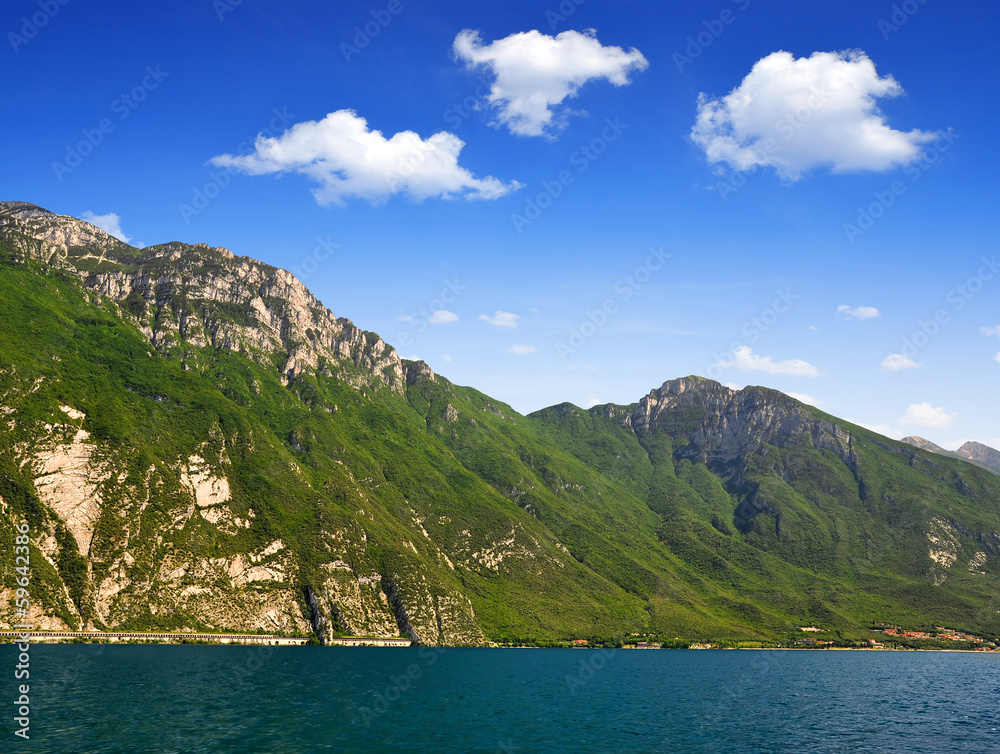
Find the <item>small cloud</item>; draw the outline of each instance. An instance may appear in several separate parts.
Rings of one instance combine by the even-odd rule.
[[[493,316],[484,315],[479,315],[479,319],[483,320],[495,326],[502,327],[516,328],[518,325],[519,315],[497,310]]]
[[[736,383],[731,382],[727,382],[724,386],[734,391],[738,391],[742,390],[744,386],[737,385]]]
[[[450,365],[454,366],[456,365],[451,356],[447,354],[442,354],[441,359],[446,363]]]
[[[601,405],[603,402],[593,394],[589,394],[587,400],[586,408],[590,408],[597,405]]]
[[[882,371],[895,372],[903,370],[919,368],[921,364],[917,362],[910,357],[902,354],[891,354],[884,358],[881,363]]]
[[[811,331],[816,331],[820,329],[819,327],[814,325],[811,325],[807,328]]]
[[[861,422],[852,422],[855,424],[888,437],[894,437],[900,434],[888,425],[884,424],[868,424]]]
[[[837,312],[843,314],[845,318],[863,320],[880,317],[881,313],[877,308],[868,306],[853,307],[842,305],[837,307]]]
[[[803,403],[819,408],[825,408],[831,405],[806,394],[791,392],[787,392],[786,394],[795,399]]]
[[[985,327],[980,328],[980,332],[984,335],[989,336],[996,336],[1000,337],[1000,325],[994,327]]]
[[[89,223],[103,230],[110,235],[125,243],[129,243],[132,239],[125,234],[121,227],[121,218],[115,213],[110,213],[102,215],[97,215],[89,211],[81,213],[80,218]]]
[[[440,309],[433,312],[433,313],[429,319],[430,324],[444,324],[456,322],[459,318],[456,314],[450,311],[442,309]]]
[[[532,345],[512,345],[508,350],[509,353],[520,355],[525,355],[535,353],[537,352],[537,348]]]
[[[399,319],[400,321],[409,322],[413,322],[415,318],[411,315],[407,315],[403,314],[405,315],[400,315]]]
[[[781,361],[774,361],[771,356],[764,357],[754,354],[751,347],[741,346],[735,350],[732,360],[717,362],[720,367],[727,368],[735,366],[742,371],[761,371],[771,374],[784,374],[796,376],[819,377],[823,374],[814,366],[804,361],[796,359]]]
[[[251,175],[300,173],[318,185],[311,192],[319,205],[344,205],[347,198],[358,197],[377,204],[396,194],[404,194],[417,201],[435,197],[493,200],[522,188],[517,181],[506,183],[492,176],[480,179],[457,163],[465,143],[454,134],[442,131],[423,139],[413,131],[401,131],[387,138],[380,131],[370,129],[365,119],[348,108],[327,114],[322,120],[297,123],[280,135],[270,138],[259,135],[250,154],[240,155],[223,154],[212,158],[210,164]]]
[[[906,426],[915,426],[942,429],[952,426],[957,418],[958,414],[954,412],[949,412],[942,407],[933,407],[928,401],[918,404],[911,404],[899,421]]]
[[[570,29],[552,38],[536,30],[516,33],[484,46],[479,31],[465,29],[456,36],[453,46],[454,55],[471,69],[487,67],[495,76],[487,101],[496,111],[496,125],[504,125],[514,134],[522,136],[550,136],[564,126],[569,115],[576,113],[564,108],[557,113],[555,109],[567,99],[576,97],[580,88],[589,81],[605,79],[617,87],[630,84],[629,73],[646,69],[649,63],[636,48],[627,51],[615,46],[602,46],[592,29],[582,33]]]
[[[586,371],[596,372],[598,371],[598,367],[596,366],[590,365],[586,367]]]
[[[710,164],[727,163],[733,170],[744,171],[759,167],[772,167],[783,181],[797,181],[810,169],[828,167],[835,173],[862,171],[883,171],[910,164],[920,156],[924,145],[939,135],[918,130],[903,132],[889,127],[877,101],[902,95],[904,90],[891,75],[879,77],[874,64],[862,50],[839,52],[816,52],[809,58],[796,58],[789,52],[777,51],[757,61],[738,87],[722,98],[699,95],[696,120],[690,138],[703,149]]]
[[[1000,362],[1000,352],[998,352],[994,358],[995,361]]]

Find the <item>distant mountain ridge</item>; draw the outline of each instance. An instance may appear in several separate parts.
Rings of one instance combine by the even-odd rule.
[[[0,204],[0,625],[17,623],[13,524],[26,520],[31,531],[31,622],[41,627],[310,633],[323,643],[336,634],[406,635],[424,644],[481,645],[492,642],[611,641],[635,634],[703,641],[795,641],[801,626],[821,626],[841,641],[865,643],[873,619],[899,625],[947,625],[1000,639],[1000,486],[995,475],[964,460],[899,443],[764,387],[735,390],[697,376],[669,380],[631,404],[582,408],[565,403],[525,416],[474,389],[455,385],[422,362],[403,361],[380,337],[332,314],[290,273],[217,247],[172,243],[136,249],[84,222],[23,203]]]
[[[903,437],[901,441],[930,452],[963,459],[994,472],[1000,475],[1000,451],[978,442],[970,441],[965,443],[955,451],[949,451],[923,438],[916,436]]]

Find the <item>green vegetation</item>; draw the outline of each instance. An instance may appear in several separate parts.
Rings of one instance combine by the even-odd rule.
[[[12,524],[26,519],[34,533],[51,532],[45,553],[32,548],[31,599],[73,627],[88,620],[122,630],[225,629],[178,605],[175,592],[198,585],[207,602],[236,591],[251,600],[271,585],[198,582],[189,572],[167,582],[162,573],[178,566],[256,553],[279,539],[294,557],[287,587],[299,621],[313,616],[306,596],[326,582],[332,561],[348,562],[353,576],[377,573],[386,594],[396,587],[411,618],[426,608],[468,600],[483,638],[504,645],[560,646],[584,638],[593,646],[619,646],[635,633],[670,647],[702,641],[744,647],[795,645],[798,626],[821,625],[838,646],[867,643],[873,620],[908,625],[946,625],[993,639],[1000,635],[1000,478],[972,465],[897,443],[765,389],[748,389],[740,400],[770,407],[800,430],[758,438],[752,426],[733,453],[707,447],[704,432],[725,389],[707,380],[691,380],[683,398],[641,428],[628,423],[637,406],[602,406],[586,411],[565,403],[526,417],[475,390],[425,376],[396,391],[378,379],[351,382],[361,369],[347,358],[288,376],[278,371],[287,355],[194,344],[182,338],[152,345],[140,326],[177,319],[193,300],[151,301],[132,292],[118,303],[86,289],[74,275],[17,256],[30,239],[0,232],[0,415],[0,553],[4,589],[14,589]],[[100,512],[88,551],[38,494],[31,458],[56,441],[69,443],[81,429],[103,471]],[[231,491],[228,509],[247,524],[229,531],[190,511],[191,491],[182,484],[182,466],[194,454],[224,474]],[[256,322],[249,308],[221,302],[199,314],[241,328]],[[129,583],[104,614],[97,610],[99,585],[123,567]],[[204,275],[227,264],[213,252],[184,247],[205,256]],[[151,261],[125,246],[117,252],[138,270]],[[373,349],[378,338],[367,333],[359,347]],[[73,420],[59,406],[70,406],[86,415]],[[947,549],[947,568],[930,556]],[[98,270],[96,258],[79,269]]]

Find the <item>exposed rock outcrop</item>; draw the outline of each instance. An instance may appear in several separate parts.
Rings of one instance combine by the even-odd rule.
[[[312,369],[340,375],[352,385],[385,385],[401,393],[407,380],[400,356],[377,335],[356,328],[350,320],[336,317],[289,272],[216,246],[168,243],[136,250],[84,221],[55,214],[24,202],[0,202],[0,227],[27,258],[76,274],[87,288],[116,301],[132,315],[152,344],[163,351],[185,344],[234,350],[270,365],[270,354],[283,353],[282,375],[287,379]]]

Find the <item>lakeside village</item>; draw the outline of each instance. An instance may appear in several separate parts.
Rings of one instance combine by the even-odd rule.
[[[669,639],[633,633],[623,642],[595,642],[584,639],[575,639],[568,643],[555,642],[545,646],[580,648],[667,649],[834,649],[1000,652],[997,642],[973,634],[941,626],[934,626],[932,630],[909,630],[893,624],[873,623],[870,631],[880,634],[880,638],[858,639],[826,638],[831,632],[826,629],[814,626],[798,626],[799,636],[791,635],[784,641],[741,641],[689,642],[677,637]],[[538,646],[525,644],[502,644],[498,646]],[[800,638],[801,634],[809,634]]]

